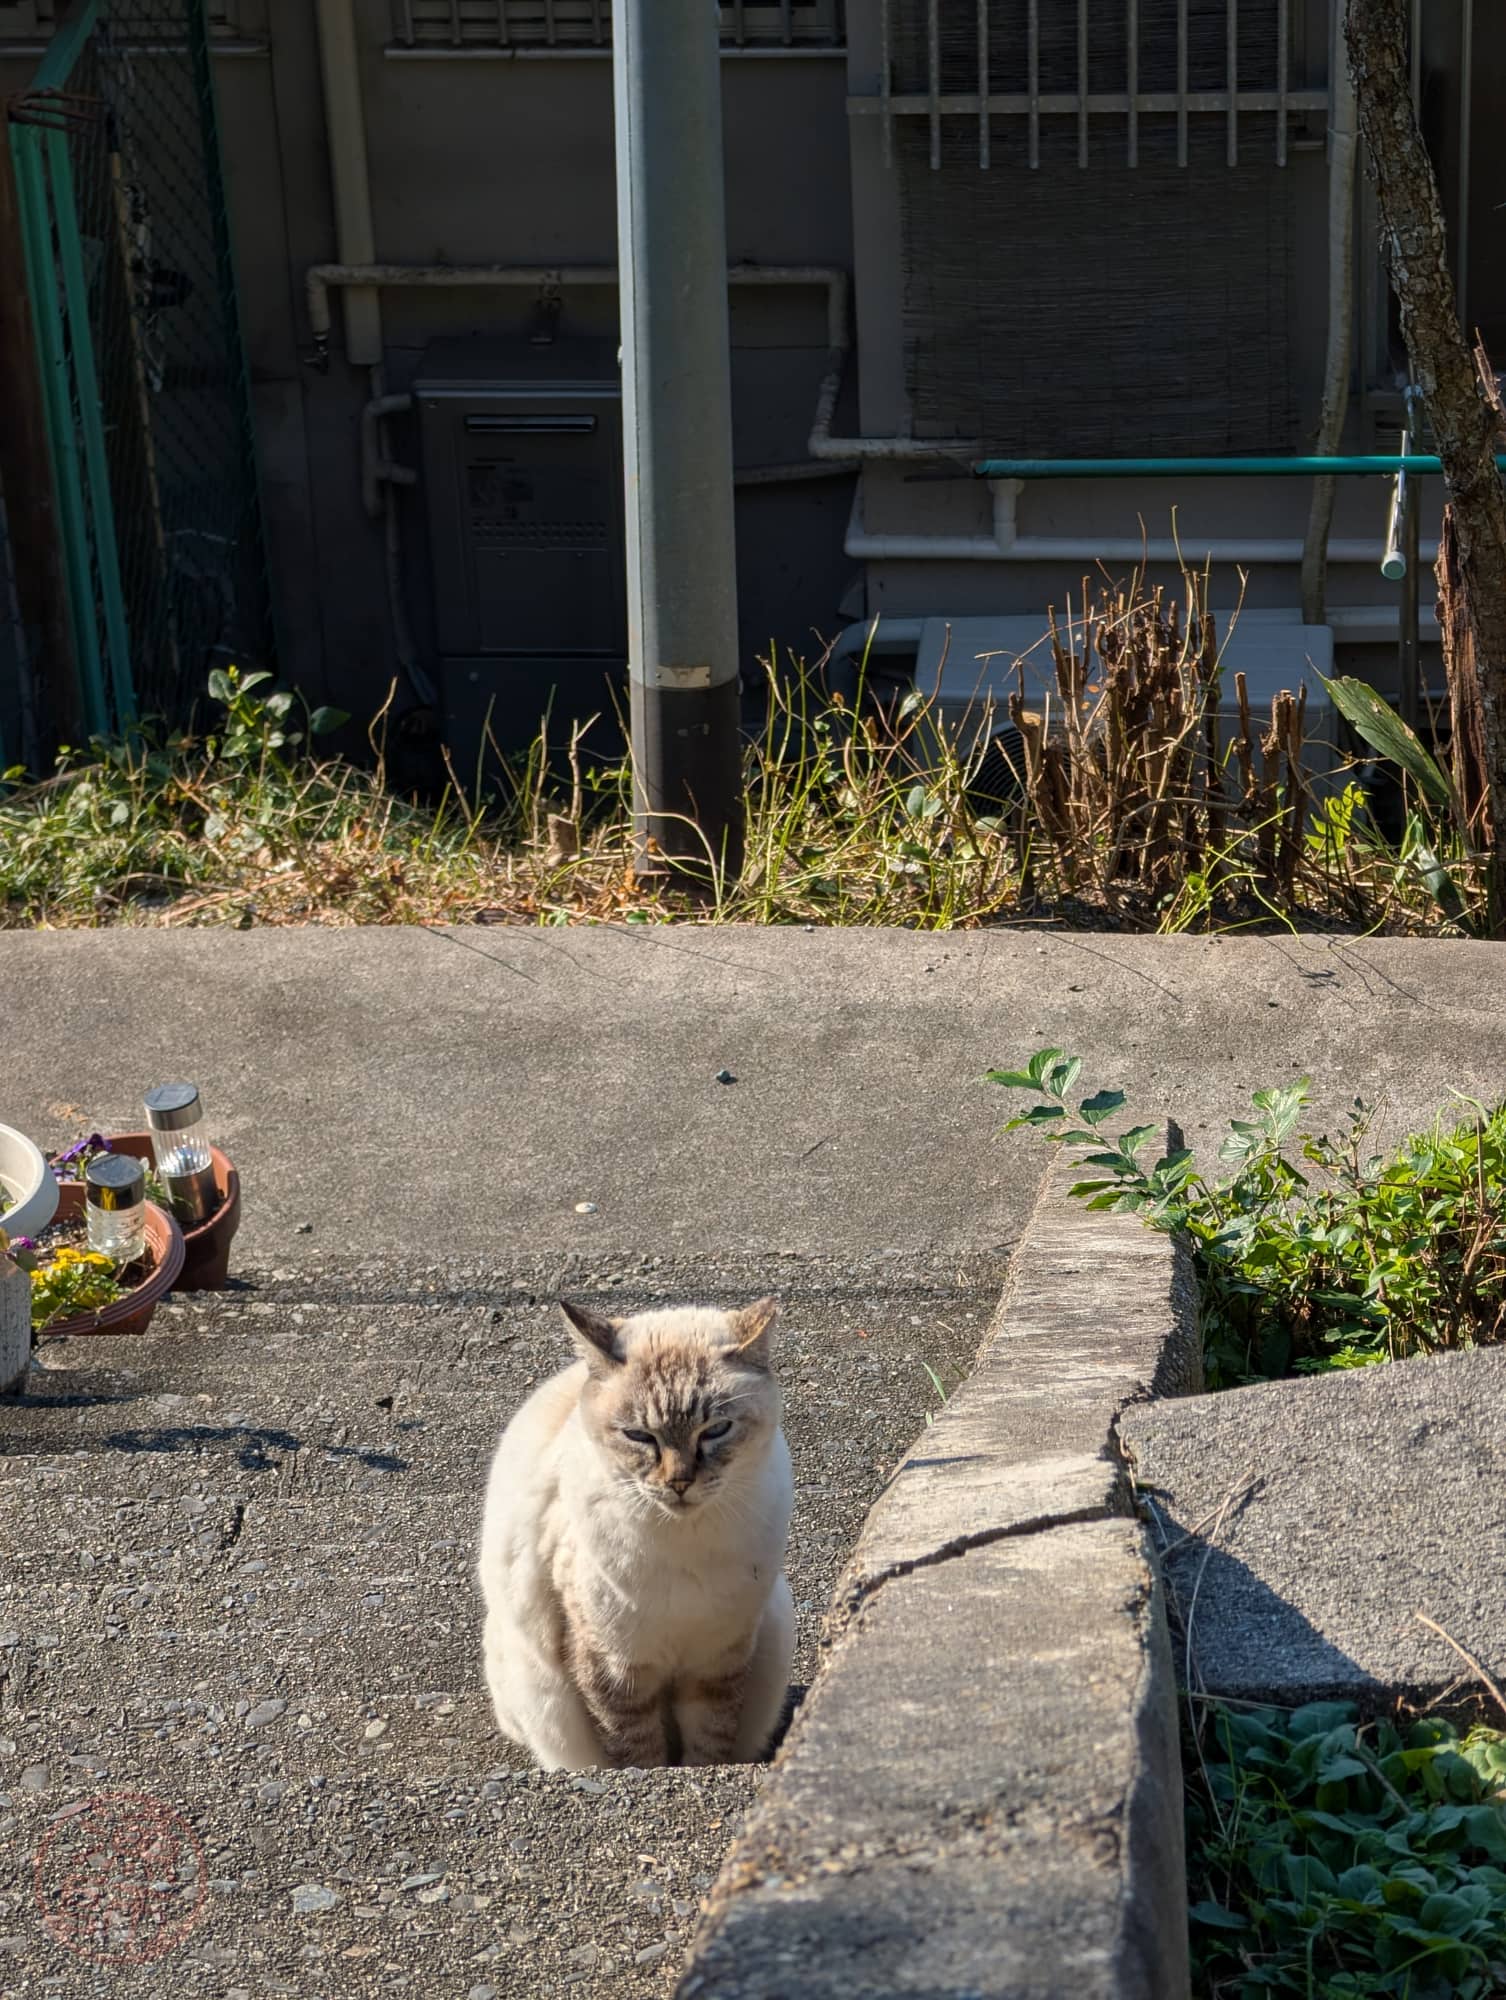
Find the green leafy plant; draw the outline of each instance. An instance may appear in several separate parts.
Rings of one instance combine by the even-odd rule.
[[[95,1252],[65,1246],[40,1256],[32,1251],[23,1251],[17,1259],[29,1273],[31,1285],[31,1323],[35,1333],[79,1314],[98,1311],[125,1295],[126,1288],[119,1281],[109,1258]]]
[[[1506,1991],[1506,1735],[1482,1728],[1464,1734],[1443,1719],[1363,1724],[1345,1703],[1314,1703],[1293,1712],[1208,1704],[1190,1753],[1187,1833],[1195,1987],[1211,2000],[1264,2000],[1273,1995],[1302,1996],[1302,2000],[1495,2000]]]
[[[1082,1069],[1080,1059],[1046,1048],[1020,1070],[989,1071],[989,1082],[1034,1093],[1041,1100],[1008,1121],[1006,1130],[1028,1128],[1074,1155],[1086,1173],[1070,1190],[1092,1209],[1139,1213],[1150,1226],[1187,1235],[1198,1271],[1207,1372],[1213,1386],[1293,1372],[1344,1368],[1506,1338],[1506,1108],[1491,1110],[1462,1098],[1459,1118],[1406,1138],[1387,1155],[1366,1151],[1372,1109],[1356,1098],[1337,1140],[1298,1129],[1308,1102],[1308,1079],[1252,1094],[1252,1117],[1231,1120],[1219,1154],[1227,1172],[1205,1176],[1185,1146],[1148,1157],[1156,1126],[1134,1124],[1113,1138],[1103,1128],[1125,1105],[1124,1093],[1111,1089],[1068,1103]]]

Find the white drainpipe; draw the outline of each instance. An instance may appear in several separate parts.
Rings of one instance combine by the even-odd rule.
[[[353,0],[316,0],[324,101],[339,258],[347,266],[370,264],[375,255],[374,234],[357,44],[353,16]],[[346,298],[346,350],[352,365],[380,367],[383,353],[379,305],[373,285],[355,287]]]
[[[844,545],[845,554],[857,560],[892,560],[1046,562],[1146,561],[1163,563],[1212,561],[1296,565],[1302,562],[1304,543],[1296,538],[1172,538],[1104,537],[1082,533],[1066,536],[1019,534],[1016,525],[1016,503],[1023,482],[1002,479],[987,481],[992,496],[993,533],[967,536],[870,533],[864,525],[861,491],[855,496]],[[1352,539],[1330,543],[1330,558],[1337,563],[1373,563],[1379,558],[1375,541]],[[1421,556],[1428,561],[1436,560],[1437,544],[1424,544]]]

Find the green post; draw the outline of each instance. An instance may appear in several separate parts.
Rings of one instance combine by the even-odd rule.
[[[21,208],[27,282],[35,319],[38,361],[42,381],[47,435],[59,515],[83,720],[89,734],[107,734],[109,719],[89,565],[88,522],[68,380],[66,352],[52,254],[52,224],[40,130],[33,126],[12,122],[10,136]]]
[[[47,130],[43,142],[51,176],[61,274],[70,334],[79,428],[93,530],[94,554],[116,728],[126,728],[136,720],[136,705],[102,406],[89,313],[89,301],[67,138],[63,131]]]

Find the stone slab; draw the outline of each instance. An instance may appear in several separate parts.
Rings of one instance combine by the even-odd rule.
[[[834,1652],[724,1869],[679,1994],[681,2000],[824,2000],[910,1995],[949,2000],[1175,2000],[1188,1983],[1175,1688],[1152,1558],[1137,1522],[1105,1519],[1000,1541],[889,1581],[862,1607]]]
[[[1322,1696],[1384,1707],[1396,1693],[1433,1700],[1469,1672],[1457,1654],[1415,1616],[1430,1616],[1506,1685],[1506,1349],[1485,1349],[1133,1408],[1125,1413],[1120,1435],[1164,1541],[1182,1543],[1166,1558],[1169,1592],[1191,1616],[1193,1670],[1209,1692],[1287,1704]]]

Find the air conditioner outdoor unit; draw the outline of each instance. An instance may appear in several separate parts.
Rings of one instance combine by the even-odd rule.
[[[980,735],[1001,736],[1010,731],[1008,697],[1019,689],[1022,671],[1027,702],[1035,712],[1060,711],[1060,702],[1047,623],[1039,617],[930,618],[923,622],[916,663],[916,688],[934,704],[932,712],[962,755],[978,750]],[[1222,667],[1219,708],[1224,742],[1230,740],[1239,715],[1233,675],[1244,672],[1251,713],[1257,724],[1268,723],[1272,699],[1279,691],[1306,689],[1305,728],[1307,767],[1319,787],[1332,780],[1343,761],[1333,705],[1319,677],[1333,676],[1333,634],[1329,625],[1306,626],[1297,612],[1277,609],[1216,614]],[[1084,627],[1080,618],[1059,621],[1059,630],[1081,647]]]

